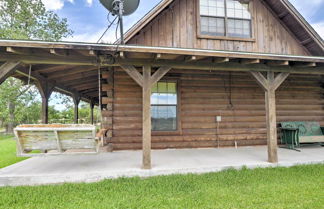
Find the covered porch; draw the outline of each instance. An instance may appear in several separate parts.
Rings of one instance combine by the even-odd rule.
[[[286,167],[303,164],[317,164],[324,163],[324,155],[323,148],[319,147],[304,147],[301,152],[296,152],[291,150],[283,149],[278,149],[279,159],[279,163],[273,164],[267,162],[267,146],[257,146],[255,147],[227,148],[213,149],[215,148],[199,149],[188,149],[152,150],[152,170],[146,170],[140,169],[141,165],[141,151],[119,151],[111,153],[101,153],[97,155],[48,156],[44,157],[35,157],[0,170],[0,186],[42,185],[49,184],[87,182],[95,182],[107,179],[112,179],[122,177],[148,177],[160,175],[183,174],[194,173],[198,174],[212,172],[216,172],[231,168],[240,169],[244,166],[248,168],[271,167],[279,166]]]
[[[151,151],[152,145],[151,118],[151,87],[166,75],[171,70],[175,70],[203,72],[239,72],[248,74],[253,77],[264,91],[265,99],[265,106],[267,141],[267,160],[271,163],[278,163],[278,158],[277,143],[278,145],[276,110],[276,91],[290,74],[320,75],[324,74],[324,57],[300,56],[238,52],[177,48],[151,47],[124,45],[111,45],[76,43],[63,43],[20,41],[0,41],[1,81],[11,76],[24,80],[31,76],[42,91],[43,105],[43,122],[47,123],[47,115],[48,97],[54,88],[74,96],[76,105],[82,99],[101,106],[102,112],[102,128],[107,130],[106,139],[108,143],[114,136],[114,82],[113,78],[114,68],[122,69],[135,81],[140,88],[142,104],[141,108],[142,118],[142,169],[152,169]]]

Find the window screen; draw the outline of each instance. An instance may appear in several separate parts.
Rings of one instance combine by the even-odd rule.
[[[159,82],[152,87],[151,101],[151,111],[152,131],[173,131],[177,130],[177,82]]]

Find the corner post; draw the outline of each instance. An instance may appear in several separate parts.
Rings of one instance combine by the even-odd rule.
[[[48,124],[48,107],[49,97],[42,97],[42,123],[44,124]]]
[[[78,124],[79,116],[79,108],[78,108],[80,101],[80,96],[76,95],[73,95],[74,107],[74,123],[77,124]]]
[[[151,84],[150,80],[151,76],[151,66],[144,66],[143,69],[143,89],[142,87],[143,93],[143,169],[151,169],[151,109]]]
[[[90,113],[91,123],[93,126],[94,122],[94,102],[95,101],[91,100],[90,105]]]

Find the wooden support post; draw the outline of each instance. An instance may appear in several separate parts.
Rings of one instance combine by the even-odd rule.
[[[48,109],[49,97],[45,96],[44,98],[42,95],[42,123],[44,124],[48,124]]]
[[[160,68],[151,76],[151,66],[143,66],[143,76],[138,72],[134,66],[120,66],[142,87],[143,113],[143,128],[142,132],[143,142],[143,164],[142,169],[151,169],[151,90],[152,86],[162,78],[172,67],[165,66]]]
[[[78,108],[80,101],[80,96],[78,95],[73,95],[74,107],[74,123],[77,124],[78,124],[79,116],[79,108]]]
[[[93,126],[94,122],[94,101],[92,100],[91,99],[90,106],[91,112],[90,110],[91,123]]]
[[[15,70],[20,63],[21,62],[7,62],[3,64],[0,67],[0,85],[9,77],[13,74]]]
[[[274,72],[268,70],[266,79],[260,72],[250,72],[257,81],[261,87],[265,90],[265,94],[266,116],[267,133],[268,155],[268,161],[271,163],[278,163],[277,144],[277,131],[276,108],[276,100],[275,93],[276,91],[289,75],[289,73],[279,73],[275,78]]]
[[[151,113],[150,109],[151,101],[151,87],[150,83],[151,71],[151,67],[149,66],[144,66],[143,69],[143,86],[142,90],[143,94],[143,169],[151,169]]]
[[[37,80],[36,85],[41,95],[42,99],[42,123],[44,124],[48,124],[48,107],[49,99],[53,91],[54,87],[55,86],[45,81],[38,81]]]

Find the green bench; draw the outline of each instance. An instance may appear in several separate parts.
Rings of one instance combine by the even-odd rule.
[[[300,147],[301,144],[306,143],[319,143],[324,144],[324,127],[321,127],[318,122],[313,122],[295,121],[291,121],[289,122],[282,122],[280,123],[281,133],[281,143],[287,147],[287,148],[296,150],[298,149],[295,148]]]

